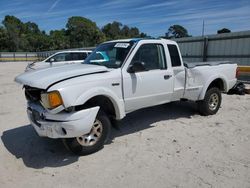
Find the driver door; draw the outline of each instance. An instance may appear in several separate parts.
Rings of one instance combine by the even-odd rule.
[[[138,49],[131,61],[129,67],[133,66],[134,63],[141,63],[145,70],[142,70],[137,72],[131,73],[128,68],[123,70],[123,88],[124,94],[125,108],[126,112],[133,111],[142,108],[151,106],[165,103],[170,101],[172,96],[173,90],[173,82],[172,71],[168,69],[165,56],[166,56],[164,48],[162,44],[150,44],[142,44]]]

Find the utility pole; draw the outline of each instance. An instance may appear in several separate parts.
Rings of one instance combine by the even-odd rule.
[[[204,36],[204,27],[205,23],[203,19],[202,32],[202,36]]]

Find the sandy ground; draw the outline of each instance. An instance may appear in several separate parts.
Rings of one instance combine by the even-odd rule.
[[[180,102],[168,104],[141,110],[128,115],[122,122],[119,130],[113,129],[110,143],[106,144],[103,150],[91,155],[83,157],[74,156],[65,149],[60,140],[54,140],[38,137],[28,121],[25,110],[26,106],[23,92],[20,86],[13,82],[14,77],[23,71],[26,63],[0,63],[0,133],[1,137],[0,144],[0,187],[37,187],[115,187],[193,187],[250,187],[250,95],[240,96],[233,96],[223,95],[223,104],[217,115],[207,117],[203,117],[197,114],[194,103],[186,102]]]

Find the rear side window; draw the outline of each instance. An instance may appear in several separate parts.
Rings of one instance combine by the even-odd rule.
[[[87,53],[71,53],[72,60],[85,60],[87,56]]]
[[[176,45],[168,45],[168,48],[170,55],[172,67],[182,66],[181,65],[180,55],[179,53]]]

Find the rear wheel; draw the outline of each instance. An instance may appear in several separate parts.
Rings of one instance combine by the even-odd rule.
[[[78,155],[87,155],[96,152],[101,149],[102,149],[109,136],[111,125],[110,121],[106,114],[104,112],[100,111],[97,116],[89,133],[75,138],[68,138],[62,139],[64,144],[69,150]]]
[[[215,88],[210,88],[206,93],[204,99],[204,100],[198,102],[198,106],[199,112],[203,115],[208,116],[206,115],[211,115],[216,114],[220,107],[222,98],[221,97],[221,93],[219,89],[214,87]]]

